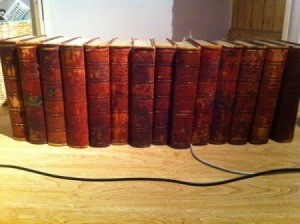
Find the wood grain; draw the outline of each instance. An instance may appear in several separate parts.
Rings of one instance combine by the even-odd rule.
[[[262,31],[262,28],[264,16],[264,5],[265,1],[263,0],[253,0],[253,6],[252,15],[251,28],[252,30],[261,31]]]
[[[247,180],[216,187],[200,188],[183,186],[167,183],[142,182],[118,183],[93,183],[59,180],[15,170],[0,169],[0,223],[177,223],[297,223],[300,219],[300,209],[299,205],[300,195],[300,174],[277,175]],[[144,149],[134,148],[127,145],[102,148],[73,149],[66,146],[60,147],[55,147],[47,145],[35,145],[25,142],[13,141],[10,128],[7,107],[0,107],[0,163],[19,165],[63,175],[71,175],[85,177],[100,177],[143,176],[176,178],[184,180],[204,182],[224,179],[236,176],[218,171],[200,164],[193,159],[188,150],[175,150],[165,146],[152,146]],[[297,127],[294,142],[287,144],[280,144],[272,141],[268,144],[256,146],[249,144],[241,146],[233,146],[228,144],[219,146],[213,145],[195,148],[199,156],[214,163],[235,169],[250,171],[256,171],[280,167],[300,167],[300,128]]]
[[[273,0],[265,0],[264,9],[264,11],[263,16],[264,14],[262,30],[265,31],[272,31],[273,29],[274,16],[275,8],[275,1]]]
[[[275,3],[274,17],[273,24],[273,32],[282,32],[283,26],[284,16],[285,10],[286,0],[276,0]]]

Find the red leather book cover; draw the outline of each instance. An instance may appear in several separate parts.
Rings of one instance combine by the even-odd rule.
[[[110,125],[111,121],[110,104],[110,82],[109,45],[109,41],[97,38],[88,42],[85,46],[85,54],[86,76],[87,93],[88,109],[89,133],[89,140],[90,146],[97,147],[105,147],[110,145],[111,139],[111,130]]]
[[[147,147],[151,145],[152,141],[153,110],[154,92],[154,78],[155,56],[155,48],[150,40],[146,41],[138,40],[134,40],[132,48],[131,57],[130,91],[130,127],[129,142],[132,146],[137,147]]]
[[[168,144],[170,138],[171,116],[171,107],[172,87],[173,81],[175,56],[176,50],[176,46],[167,40],[155,40],[154,42],[156,49],[155,65],[154,90],[154,102],[153,125],[153,132],[152,143],[156,145],[163,145]]]
[[[215,144],[224,144],[228,142],[231,120],[236,89],[237,82],[239,74],[240,65],[242,57],[243,48],[239,45],[234,44],[226,41],[216,41],[223,46],[222,47],[221,59],[217,84],[216,94],[215,98],[213,118],[210,135],[210,143]]]
[[[234,144],[247,144],[248,138],[252,123],[253,115],[255,109],[256,99],[260,82],[263,68],[266,49],[266,46],[238,40],[240,41],[235,41],[235,43],[240,44],[244,47],[242,59],[237,86],[236,94],[231,123],[229,138],[229,143]]]
[[[197,95],[195,109],[192,140],[192,144],[197,145],[203,145],[208,144],[210,136],[210,131],[212,122],[215,96],[217,84],[219,68],[220,64],[221,52],[221,45],[203,40],[188,39],[189,42],[199,45],[201,48],[201,54],[199,70],[198,79]]]
[[[264,144],[268,142],[277,101],[278,95],[280,89],[283,72],[288,51],[288,47],[280,45],[272,44],[267,42],[259,41],[254,41],[258,43],[265,44],[267,47],[263,70],[262,76],[258,93],[256,106],[253,120],[249,138],[249,141],[254,144]]]
[[[0,42],[0,52],[3,74],[4,79],[7,98],[8,105],[13,137],[16,140],[28,140],[27,124],[24,103],[19,70],[17,52],[17,43],[23,40],[34,38],[33,36],[21,36],[23,37],[12,38],[4,40]]]
[[[44,108],[43,102],[41,82],[39,69],[38,54],[38,45],[50,38],[43,36],[22,42],[18,45],[17,50],[21,81],[22,86],[26,117],[28,128],[28,134],[29,142],[35,144],[47,144],[47,139],[46,126]]]
[[[44,106],[46,123],[48,144],[56,146],[66,145],[67,141],[66,134],[65,115],[64,110],[64,103],[63,92],[62,79],[60,63],[60,59],[59,46],[72,39],[65,37],[61,37],[42,43],[39,47],[40,70],[42,85]]]
[[[170,145],[172,148],[181,149],[189,148],[190,144],[192,141],[192,134],[194,115],[195,105],[197,90],[198,74],[199,70],[200,58],[200,47],[197,47],[190,43],[186,41],[182,42],[176,42],[177,48],[175,66],[175,72],[174,87],[173,100],[172,121],[171,136]]]
[[[271,132],[271,139],[278,142],[290,142],[293,140],[294,136],[295,125],[297,117],[298,108],[300,92],[300,45],[292,43],[281,41],[273,41],[276,43],[284,45],[289,47],[286,63],[282,79],[282,82],[279,94],[276,108],[273,122]]]
[[[115,39],[110,45],[110,73],[111,95],[111,144],[127,144],[128,140],[129,130],[128,131],[129,123],[129,85],[128,87],[130,67],[129,69],[130,54],[132,45],[132,40],[130,39],[125,40],[119,39]]]
[[[67,137],[67,145],[71,147],[78,148],[83,148],[89,145],[88,113],[87,107],[86,84],[85,64],[84,55],[84,51],[83,44],[89,41],[87,40],[89,39],[79,38],[65,44],[60,47],[61,64],[64,96],[65,110],[66,123]]]

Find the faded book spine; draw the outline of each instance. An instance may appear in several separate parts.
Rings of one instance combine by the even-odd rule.
[[[171,104],[173,77],[173,68],[175,57],[176,49],[160,48],[156,48],[155,71],[155,75],[154,79],[155,84],[154,89],[154,103],[153,126],[153,134],[152,143],[158,145],[164,145],[168,143],[170,138],[171,114]]]
[[[0,48],[0,53],[3,73],[6,91],[8,105],[11,124],[12,128],[13,138],[16,140],[28,140],[28,136],[26,116],[23,95],[18,64],[17,48],[16,44],[3,44]]]
[[[87,108],[86,85],[85,65],[84,58],[84,51],[82,46],[72,46],[64,45],[60,47],[61,51],[60,50],[62,72],[65,107],[66,124],[67,136],[67,144],[72,147],[79,148],[83,148],[89,145],[88,115]]]
[[[236,87],[237,82],[239,74],[239,70],[242,56],[242,48],[228,48],[223,46],[222,49],[221,59],[215,99],[214,106],[213,120],[210,135],[210,143],[215,144],[224,144],[228,142],[229,133],[233,107],[235,97]]]
[[[198,75],[200,59],[200,50],[177,49],[175,67],[175,74],[174,87],[172,120],[171,137],[170,146],[173,148],[180,149],[189,148],[190,144],[192,141],[192,134],[194,114],[195,104],[197,89]]]
[[[282,80],[281,88],[279,94],[275,113],[271,131],[271,137],[274,141],[281,142],[290,142],[293,140],[294,136],[295,125],[297,117],[298,108],[300,92],[300,48],[289,48],[286,64]]]
[[[85,46],[86,79],[87,83],[88,116],[89,126],[89,138],[90,146],[97,147],[105,147],[110,145],[111,137],[110,118],[111,120],[110,111],[110,90],[109,55],[109,46],[102,47],[96,46]]]
[[[201,52],[201,57],[200,62],[198,79],[197,96],[196,100],[194,120],[193,127],[192,144],[197,145],[203,145],[208,144],[209,141],[211,125],[213,116],[214,104],[218,75],[219,68],[221,55],[221,49],[214,49],[202,47]]]
[[[130,88],[130,144],[135,147],[147,147],[151,145],[152,141],[153,110],[154,92],[154,78],[155,56],[155,48],[132,48],[131,57],[131,65]]]
[[[245,48],[243,52],[242,60],[240,69],[239,78],[237,85],[236,95],[235,102],[233,110],[230,133],[229,136],[229,143],[234,144],[246,144],[248,140],[249,133],[251,128],[252,121],[255,108],[256,100],[257,95],[261,78],[265,55],[265,49],[261,49]]]
[[[42,45],[39,47],[40,69],[42,84],[43,95],[45,114],[47,130],[48,144],[58,146],[62,145],[66,145],[67,141],[66,134],[65,115],[64,110],[64,103],[62,81],[59,52],[59,45]]]
[[[47,143],[47,137],[45,116],[43,102],[41,83],[37,51],[37,45],[33,44],[31,45],[19,45],[17,48],[19,65],[24,102],[26,114],[26,118],[28,127],[28,134],[29,142],[35,144],[43,144]]]
[[[278,95],[280,89],[283,72],[287,54],[288,49],[284,48],[272,48],[268,47],[266,53],[262,77],[260,84],[254,116],[250,133],[249,141],[254,144],[264,144],[268,142],[277,101]]]
[[[131,47],[110,47],[110,74],[111,96],[111,144],[128,144],[128,137],[129,133],[128,129],[129,123],[129,102],[128,104],[129,96],[129,88],[128,84],[129,76],[129,63]]]

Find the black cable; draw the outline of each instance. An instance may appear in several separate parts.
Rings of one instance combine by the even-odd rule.
[[[166,182],[184,185],[191,186],[200,187],[204,187],[222,185],[238,181],[252,178],[260,176],[280,174],[295,173],[300,173],[300,168],[285,168],[269,170],[264,171],[242,176],[220,181],[202,183],[185,181],[175,179],[163,178],[141,177],[131,177],[109,178],[93,178],[75,177],[58,175],[49,173],[20,166],[4,164],[0,164],[0,168],[8,168],[20,170],[41,175],[59,179],[78,181],[93,182],[114,182],[137,181],[143,181],[162,182]]]

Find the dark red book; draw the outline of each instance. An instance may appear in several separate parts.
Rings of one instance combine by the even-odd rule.
[[[229,138],[229,143],[234,144],[246,144],[248,140],[249,133],[251,128],[252,121],[255,108],[257,95],[262,73],[266,49],[266,46],[259,44],[252,43],[238,40],[240,41],[235,41],[236,44],[240,44],[244,47],[240,69],[239,76],[236,93],[235,100],[232,117]]]
[[[28,128],[28,132],[29,142],[35,144],[47,144],[47,137],[45,116],[44,109],[42,91],[40,75],[39,69],[38,54],[38,45],[47,40],[50,40],[46,36],[42,36],[19,43],[17,49],[21,81],[22,86],[24,103],[25,107],[26,117]]]
[[[66,122],[67,138],[67,142],[68,146],[76,148],[83,148],[89,145],[88,113],[87,107],[86,84],[85,64],[84,55],[84,51],[83,44],[89,41],[88,39],[82,38],[78,38],[64,45],[60,46],[61,65],[62,71],[63,88],[64,94],[65,112]]]
[[[263,71],[259,89],[255,111],[251,129],[250,134],[249,141],[254,144],[264,144],[268,142],[277,101],[278,95],[280,89],[283,72],[288,51],[288,47],[280,45],[270,43],[262,41],[254,41],[257,43],[263,44],[267,46],[266,54],[265,58]]]
[[[172,148],[181,149],[189,148],[190,144],[192,141],[192,134],[194,115],[195,105],[197,90],[198,75],[200,60],[200,48],[186,41],[184,42],[176,42],[177,47],[175,67],[174,91],[173,96],[172,124],[170,145]]]
[[[217,84],[219,68],[220,64],[221,52],[221,45],[203,40],[188,39],[189,42],[196,44],[201,47],[201,54],[199,70],[198,79],[197,95],[195,109],[192,140],[192,144],[197,145],[203,145],[208,144],[210,136],[210,131],[212,122],[214,107],[214,103]]]
[[[173,81],[175,56],[176,50],[176,46],[167,40],[155,40],[154,43],[156,48],[155,67],[155,72],[154,83],[155,81],[154,90],[154,103],[153,126],[153,132],[152,143],[156,145],[164,145],[168,143],[170,138],[171,116],[171,107],[172,87]]]
[[[282,82],[278,98],[274,117],[271,132],[271,139],[278,142],[290,142],[293,140],[294,136],[295,125],[297,117],[298,108],[300,92],[300,45],[288,42],[282,41],[274,41],[275,43],[290,47],[289,48],[286,63],[282,79]]]
[[[130,140],[129,142],[131,146],[138,147],[147,147],[151,145],[152,141],[153,110],[154,92],[154,78],[155,56],[155,48],[151,40],[146,41],[138,40],[134,40],[132,48],[131,57],[130,91],[130,132],[129,136]]]
[[[97,147],[102,147],[109,146],[111,141],[111,131],[110,125],[111,121],[110,108],[110,82],[109,45],[109,41],[104,40],[97,38],[88,42],[85,46],[85,54],[86,76],[87,93],[88,109],[89,133],[89,140],[90,146]]]
[[[242,46],[235,44],[222,40],[216,42],[222,45],[221,61],[220,64],[216,93],[214,105],[214,109],[213,118],[210,135],[210,143],[215,144],[224,144],[228,142],[231,121],[237,83],[242,56],[243,49]]]
[[[6,92],[8,105],[13,137],[16,140],[28,140],[27,124],[24,103],[19,70],[17,52],[17,43],[23,40],[34,38],[33,36],[21,36],[23,37],[12,38],[0,41],[0,52],[2,67],[3,74],[5,85]]]
[[[128,137],[129,133],[128,129],[129,123],[129,102],[128,104],[129,96],[129,88],[128,84],[129,80],[129,73],[130,69],[129,64],[132,41],[131,39],[125,40],[119,39],[115,39],[110,45],[110,74],[111,96],[111,144],[128,144]]]

